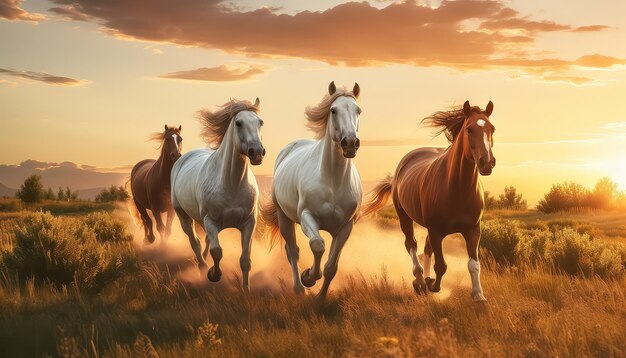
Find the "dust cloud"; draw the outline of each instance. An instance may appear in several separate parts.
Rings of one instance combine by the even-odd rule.
[[[342,252],[337,273],[330,287],[336,289],[348,284],[350,277],[381,277],[384,273],[389,281],[412,290],[412,262],[404,246],[404,237],[399,228],[382,228],[373,221],[364,220],[357,223]],[[156,231],[157,240],[152,244],[144,243],[143,229],[137,225],[128,209],[119,207],[116,214],[125,220],[134,236],[134,246],[144,259],[165,265],[182,281],[199,286],[221,285],[236,281],[240,286],[241,272],[239,261],[241,250],[241,240],[239,231],[235,229],[226,229],[219,233],[220,243],[223,249],[223,258],[220,265],[222,269],[222,279],[218,284],[209,282],[206,277],[206,272],[200,273],[188,239],[182,230],[178,219],[174,219],[171,237],[164,244]],[[270,249],[269,240],[262,238],[254,238],[252,245],[252,268],[250,274],[250,290],[280,289],[284,287],[291,290],[293,286],[293,280],[282,240],[274,247]],[[464,239],[459,235],[451,235],[444,240],[443,247],[448,269],[442,284],[442,292],[436,295],[442,299],[448,296],[451,288],[459,286],[470,286],[471,282],[467,269],[467,256]],[[298,226],[296,230],[300,255],[299,266],[301,271],[313,264],[313,257],[307,239]],[[416,237],[418,241],[418,252],[422,252],[427,230],[416,226]],[[322,269],[327,258],[332,238],[328,233],[322,232],[327,248],[322,260]],[[314,293],[320,289],[323,278],[308,291]],[[198,233],[203,249],[206,245],[203,231]],[[208,267],[212,266],[212,260],[209,254],[207,261]],[[431,267],[431,272],[434,277],[434,271]]]

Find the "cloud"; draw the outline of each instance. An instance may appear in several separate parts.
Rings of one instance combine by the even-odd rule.
[[[348,2],[319,12],[303,11],[292,14],[279,13],[267,7],[249,11],[230,5],[224,0],[183,0],[175,2],[168,0],[109,1],[105,0],[51,0],[59,6],[50,10],[56,13],[69,15],[76,20],[98,22],[107,33],[121,38],[215,49],[251,57],[278,57],[299,58],[322,61],[332,65],[357,66],[370,66],[390,64],[409,64],[417,66],[439,66],[463,69],[514,69],[543,78],[556,76],[555,71],[571,70],[571,61],[562,60],[564,68],[551,64],[544,66],[541,58],[527,61],[535,61],[533,66],[516,64],[513,60],[502,61],[497,59],[518,58],[519,54],[534,50],[535,40],[541,33],[558,31],[569,32],[586,32],[607,30],[607,26],[597,24],[578,26],[546,20],[534,20],[505,5],[505,0],[445,0],[436,8],[410,0],[401,3],[393,2],[381,9],[366,2]],[[566,73],[557,73],[561,77],[577,77]],[[192,77],[197,74],[184,72],[180,74]],[[475,29],[469,27],[468,23],[476,23]]]
[[[6,76],[13,77],[22,78],[35,81],[43,82],[47,84],[56,85],[79,85],[83,83],[83,82],[72,78],[52,75],[45,73],[41,72],[23,71],[19,71],[0,68],[0,76]]]
[[[192,70],[181,71],[170,73],[160,76],[160,78],[175,79],[194,80],[218,82],[239,81],[250,79],[266,72],[267,67],[262,65],[254,65],[249,65],[234,66],[230,65],[223,65],[215,67],[205,68],[200,68]]]
[[[20,7],[20,4],[24,1],[20,0],[0,0],[0,17],[9,20],[19,20],[33,22],[37,22],[46,18],[43,14],[34,13],[30,13]]]

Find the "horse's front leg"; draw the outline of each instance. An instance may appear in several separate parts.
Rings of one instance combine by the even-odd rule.
[[[325,300],[330,284],[335,276],[337,271],[339,258],[342,250],[350,235],[354,224],[352,220],[345,224],[344,224],[334,236],[331,245],[328,258],[324,268],[324,280],[323,285],[319,293],[318,297],[321,301]]]
[[[209,251],[214,262],[214,266],[210,268],[207,274],[207,278],[212,282],[218,282],[221,278],[221,270],[219,264],[222,258],[222,249],[220,245],[218,236],[219,230],[218,226],[208,217],[204,217],[203,222],[206,235],[206,243],[209,248]]]
[[[447,270],[447,265],[443,255],[442,242],[445,236],[445,235],[435,232],[428,230],[428,239],[434,255],[435,261],[434,268],[436,275],[436,279],[427,278],[426,283],[430,291],[435,292],[439,292],[441,287],[441,281],[443,276]]]
[[[307,287],[312,287],[318,279],[322,278],[322,273],[320,268],[321,264],[321,259],[325,250],[325,243],[319,232],[319,224],[317,220],[308,209],[304,209],[301,215],[301,226],[304,233],[309,239],[310,247],[314,255],[314,261],[312,267],[307,269],[302,272],[301,277],[302,284]]]
[[[480,263],[478,260],[478,248],[481,234],[480,223],[474,227],[463,232],[462,233],[465,239],[469,258],[468,265],[468,269],[471,277],[472,285],[472,289],[471,296],[474,301],[480,302],[486,300],[483,294],[483,291],[480,280]]]
[[[240,259],[240,265],[242,272],[242,284],[244,292],[249,292],[249,274],[251,267],[251,245],[252,241],[251,239],[255,228],[256,222],[255,215],[251,215],[244,223],[241,229],[242,251]]]

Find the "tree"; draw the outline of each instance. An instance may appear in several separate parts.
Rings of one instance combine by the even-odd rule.
[[[497,207],[497,205],[495,197],[493,197],[489,191],[484,191],[484,200],[485,208],[490,210],[491,209],[496,209]]]
[[[53,191],[49,186],[45,192],[44,191],[43,199],[48,200],[55,200],[56,198],[56,197]]]
[[[511,186],[507,186],[504,190],[504,194],[499,194],[498,206],[501,208],[516,210],[527,210],[527,204],[526,200],[523,200],[521,194],[517,194],[515,187]]]
[[[122,186],[117,187],[113,184],[110,188],[104,189],[96,196],[95,201],[98,202],[126,201],[130,196]]]
[[[57,195],[57,200],[62,201],[66,200],[65,199],[65,193],[64,191],[60,186]]]
[[[594,191],[590,195],[589,202],[589,206],[598,209],[606,209],[614,206],[616,200],[618,195],[618,185],[614,182],[608,177],[602,177],[595,185]]]
[[[43,199],[44,193],[43,186],[41,182],[41,176],[37,175],[31,175],[30,177],[26,178],[24,182],[16,193],[16,197],[20,199],[25,203],[33,203],[41,201]]]

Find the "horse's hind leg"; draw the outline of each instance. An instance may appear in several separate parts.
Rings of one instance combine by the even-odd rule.
[[[428,234],[427,234],[424,247],[424,276],[426,279],[427,285],[430,280],[432,280],[430,277],[430,272],[432,264],[432,258],[433,252],[432,247],[430,243],[430,239]]]
[[[343,226],[334,236],[331,245],[327,262],[324,268],[324,281],[318,297],[321,301],[325,300],[330,284],[335,276],[337,271],[339,258],[342,250],[349,237],[355,221],[350,221]]]
[[[159,232],[160,240],[161,238],[161,244],[162,246],[165,239],[165,226],[162,219],[162,213],[160,209],[156,207],[152,206],[151,210],[155,219],[157,231]]]
[[[301,281],[304,286],[308,287],[312,287],[318,279],[322,278],[322,273],[320,268],[321,264],[321,259],[325,250],[325,244],[324,240],[319,233],[319,225],[308,209],[304,209],[301,215],[301,227],[306,236],[309,238],[309,243],[314,256],[313,266],[303,271],[301,275]]]
[[[208,266],[201,254],[201,244],[199,239],[195,235],[193,228],[193,222],[192,218],[188,216],[186,212],[182,209],[175,208],[176,214],[177,214],[183,230],[188,237],[190,242],[190,244],[198,262],[199,269],[202,271]]]
[[[172,224],[175,214],[175,212],[173,208],[169,208],[167,211],[166,223],[165,230],[165,234],[164,239],[167,240],[171,236],[172,228]],[[162,245],[164,242],[163,240]]]
[[[145,233],[144,242],[152,243],[156,240],[152,231],[152,221],[148,213],[146,208],[144,207],[133,198],[136,207],[141,217],[144,229],[144,235]]]
[[[206,216],[203,220],[204,228],[206,235],[206,240],[209,251],[213,260],[214,264],[209,270],[207,274],[207,278],[212,282],[216,282],[220,280],[222,272],[219,266],[220,262],[222,258],[222,249],[220,245],[218,236],[219,230],[215,224]],[[197,254],[200,254],[199,249]]]
[[[276,206],[280,231],[285,241],[285,248],[288,259],[292,269],[294,287],[294,291],[299,294],[304,293],[304,287],[300,280],[300,274],[298,265],[299,255],[299,248],[296,241],[295,227],[295,223],[289,219],[280,207]]]
[[[427,289],[423,274],[424,272],[423,268],[417,256],[417,243],[414,234],[413,220],[409,217],[401,206],[394,201],[394,205],[400,222],[401,229],[405,237],[405,247],[412,260],[413,266],[412,272],[415,278],[413,282],[413,287],[417,293],[425,293]]]
[[[432,279],[427,281],[428,288],[433,292],[439,292],[441,287],[441,281],[443,276],[447,270],[447,265],[443,256],[442,242],[445,235],[438,234],[433,232],[430,229],[428,234],[429,240],[435,259],[434,269],[436,274],[436,279],[433,281]]]

